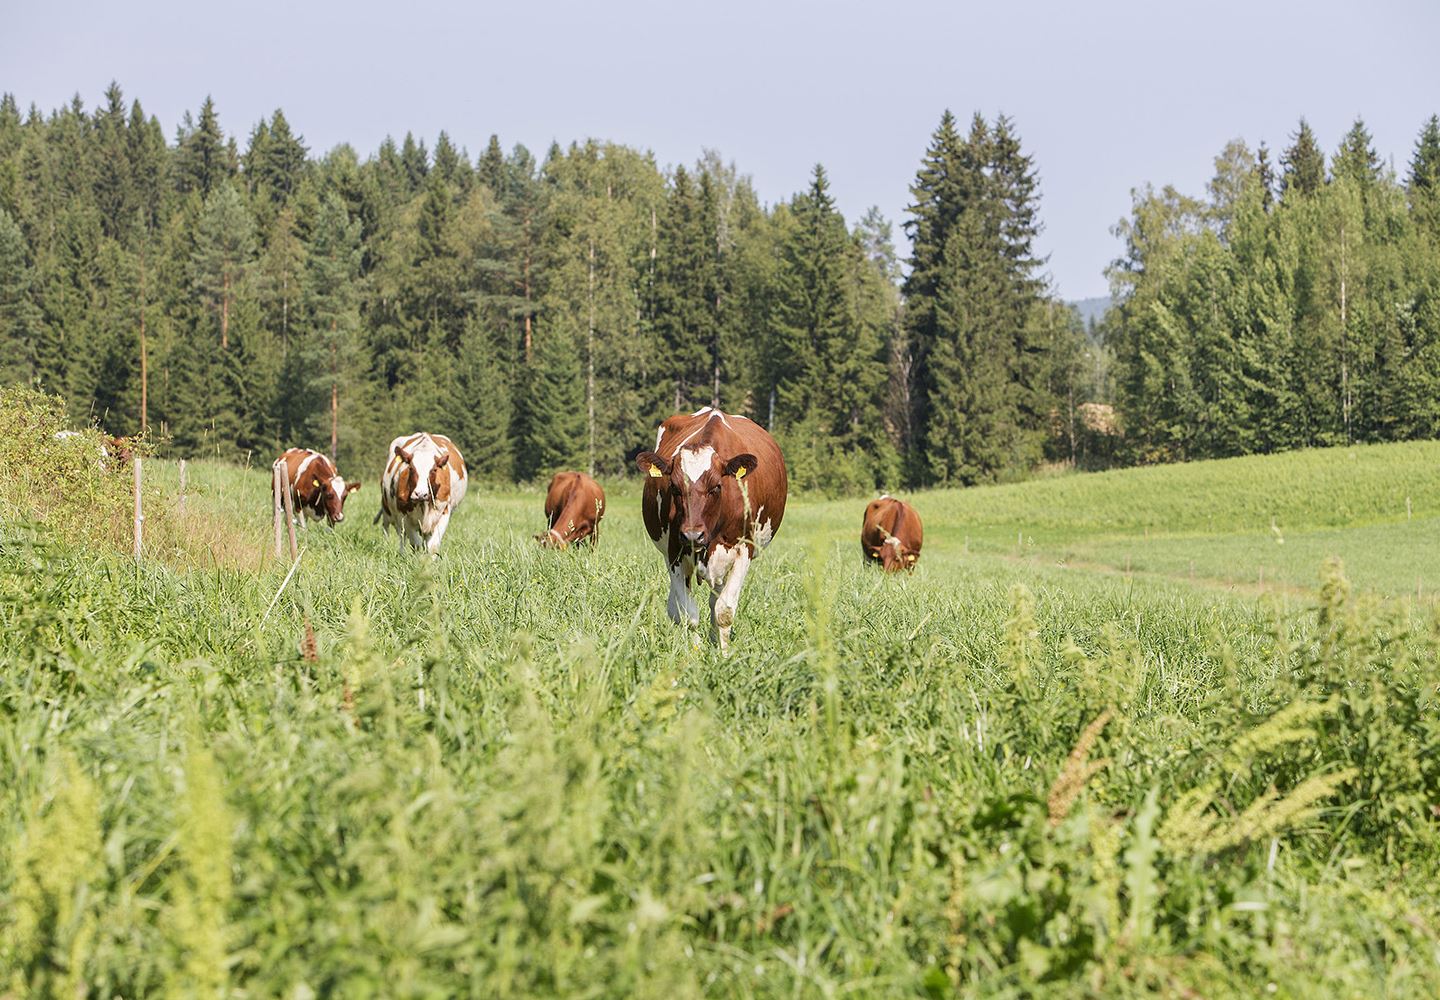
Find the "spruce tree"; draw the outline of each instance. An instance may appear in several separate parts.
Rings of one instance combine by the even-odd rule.
[[[28,252],[23,233],[7,211],[0,206],[0,384],[28,381],[35,375],[35,340],[39,333],[39,316],[32,299],[33,270],[27,258]]]
[[[707,238],[703,204],[687,170],[682,166],[675,171],[657,231],[653,281],[650,294],[652,321],[659,337],[665,371],[663,375],[673,395],[673,410],[691,409],[710,403],[709,366],[716,329],[712,291],[715,282],[713,252]]]
[[[228,349],[234,303],[249,272],[254,249],[253,222],[241,196],[232,184],[226,183],[215,190],[207,200],[199,221],[192,261],[193,284],[202,301],[213,316],[221,350]]]
[[[1292,143],[1281,156],[1282,174],[1282,191],[1286,196],[1295,195],[1302,196],[1316,194],[1325,183],[1325,165],[1324,158],[1312,130],[1302,116],[1296,133],[1292,137]]]
[[[1440,239],[1440,116],[1432,115],[1426,123],[1417,139],[1414,153],[1411,160],[1407,188],[1412,213],[1420,227],[1434,238]]]
[[[134,226],[139,222],[137,201],[132,180],[128,144],[127,119],[123,96],[118,84],[112,82],[106,92],[106,105],[95,118],[96,174],[94,197],[101,217],[102,231],[113,239],[126,240]]]
[[[329,192],[322,203],[306,255],[306,305],[313,331],[308,338],[307,368],[318,375],[316,387],[328,398],[328,434],[332,459],[338,457],[341,390],[356,362],[356,333],[359,321],[357,283],[360,266],[360,224],[350,218],[343,202],[336,194]]]
[[[1378,181],[1380,174],[1380,161],[1373,147],[1372,139],[1362,119],[1357,118],[1345,135],[1331,165],[1332,175],[1336,178],[1345,178],[1354,182],[1363,190],[1368,190]]]
[[[205,199],[233,174],[232,158],[220,127],[213,100],[207,96],[201,108],[199,123],[193,125],[188,113],[177,141],[175,157],[175,176],[177,188],[181,193],[195,191]]]
[[[411,133],[407,132],[401,148],[399,158],[403,181],[409,194],[413,194],[425,188],[425,183],[430,171],[428,155],[423,141],[417,142]]]
[[[556,471],[581,465],[586,457],[586,419],[584,383],[579,351],[573,339],[563,333],[563,329],[541,326],[535,331],[533,364],[527,369],[524,391],[522,450],[516,461],[517,470],[523,479],[543,478]]]

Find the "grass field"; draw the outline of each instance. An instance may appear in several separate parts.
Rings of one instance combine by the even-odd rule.
[[[173,505],[174,467],[150,461],[155,539],[141,567],[79,539],[72,520],[33,530],[9,502],[0,543],[0,996],[1206,996],[1440,996],[1440,916],[1436,905],[1440,620],[1423,577],[1439,549],[1440,445],[1419,443],[1131,471],[917,496],[927,543],[916,574],[891,580],[859,563],[862,502],[794,500],[775,542],[749,576],[728,658],[664,618],[665,573],[639,522],[635,489],[613,483],[598,551],[541,552],[541,492],[473,488],[434,563],[402,553],[369,522],[377,499],[370,474],[340,531],[308,530],[298,571],[276,600],[287,567],[269,557],[268,475],[197,463],[183,519]]]

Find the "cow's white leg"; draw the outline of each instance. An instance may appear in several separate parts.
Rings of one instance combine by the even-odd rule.
[[[712,629],[718,639],[722,652],[728,651],[731,632],[741,590],[750,565],[751,559],[745,546],[740,544],[735,551],[721,586],[717,586],[712,596]],[[712,576],[712,586],[719,584]]]
[[[427,545],[429,551],[431,555],[437,555],[439,547],[447,529],[451,513],[447,511],[441,515],[432,534],[429,539]]]
[[[670,569],[670,590],[667,605],[667,612],[672,621],[697,627],[699,620],[699,609],[692,596],[690,581],[693,571],[693,563],[686,559],[682,559]]]

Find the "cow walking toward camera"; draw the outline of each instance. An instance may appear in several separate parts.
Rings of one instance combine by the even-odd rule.
[[[381,507],[376,519],[395,532],[403,550],[407,543],[416,550],[424,549],[432,555],[437,553],[452,514],[466,495],[467,481],[465,463],[459,450],[446,436],[424,432],[396,438],[391,444],[381,484]]]
[[[323,453],[301,448],[292,448],[284,452],[274,464],[285,467],[294,512],[298,523],[304,528],[309,520],[325,519],[329,525],[334,526],[344,520],[344,504],[350,493],[360,488],[360,481],[347,482],[338,472],[333,462]]]
[[[549,484],[544,507],[549,529],[535,537],[543,546],[561,549],[588,539],[592,546],[598,544],[598,527],[605,510],[605,494],[597,481],[587,474],[573,471],[555,473]]]
[[[862,552],[867,560],[879,564],[886,572],[911,571],[918,560],[923,539],[922,522],[912,506],[904,501],[885,495],[871,502],[866,508],[861,535]]]
[[[724,650],[728,649],[741,590],[753,560],[768,546],[783,518],[788,488],[786,468],[779,447],[765,430],[747,418],[706,407],[691,415],[677,414],[664,421],[658,430],[655,450],[637,454],[636,463],[645,477],[641,508],[647,532],[665,559],[671,579],[667,610],[672,620],[698,625],[700,614],[690,591],[696,576],[711,586],[712,635]]]

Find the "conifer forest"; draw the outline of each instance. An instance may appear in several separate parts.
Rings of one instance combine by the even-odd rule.
[[[586,139],[536,154],[495,137],[474,157],[446,136],[315,152],[280,110],[247,129],[228,128],[209,99],[172,134],[113,84],[93,109],[80,98],[47,114],[8,95],[0,103],[0,383],[29,383],[64,397],[74,418],[116,434],[146,433],[162,454],[246,460],[304,442],[346,460],[405,426],[445,426],[485,480],[529,480],[562,465],[619,475],[665,414],[710,404],[754,417],[778,435],[798,486],[838,493],[901,485],[961,485],[1020,476],[1043,462],[1142,463],[1437,436],[1440,419],[1440,122],[1424,122],[1402,176],[1382,164],[1360,119],[1329,156],[1303,119],[1279,154],[1233,141],[1217,155],[1209,190],[1198,195],[1143,184],[1116,232],[1123,247],[1109,274],[1116,306],[1088,330],[1050,288],[1033,242],[1042,225],[1039,168],[1023,146],[1019,122],[976,112],[967,126],[946,112],[918,157],[907,218],[842,217],[818,163],[808,188],[777,204],[762,204],[745,173],[711,150],[693,164],[663,168],[647,151]],[[902,259],[897,220],[912,247]]]

